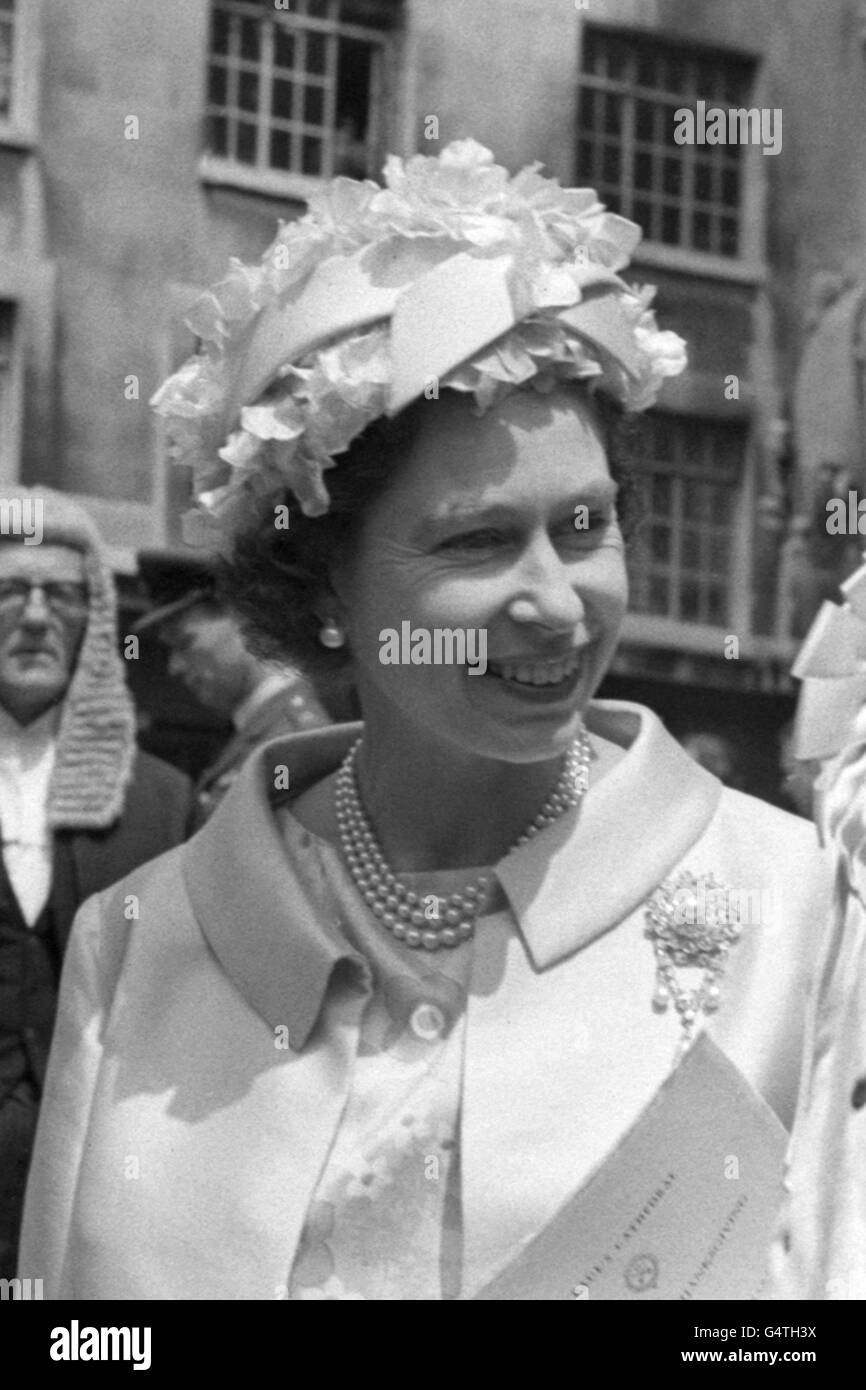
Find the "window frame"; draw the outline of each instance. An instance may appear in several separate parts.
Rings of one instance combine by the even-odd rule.
[[[400,138],[408,128],[407,114],[412,90],[406,63],[406,9],[404,0],[393,0],[394,23],[390,28],[378,30],[331,20],[300,16],[305,28],[328,34],[368,39],[378,31],[382,39],[377,45],[382,53],[380,80],[382,91],[379,98],[371,97],[371,110],[377,129],[370,142],[378,157],[383,157],[387,149],[400,149],[406,141]],[[329,182],[329,174],[315,175],[244,163],[207,150],[207,124],[211,116],[207,87],[212,56],[211,27],[215,6],[212,2],[209,6],[204,75],[203,148],[198,161],[198,175],[204,184],[229,187],[289,201],[306,202]],[[292,17],[289,11],[276,10],[263,16],[258,6],[250,5],[249,17],[264,17],[277,24]],[[236,13],[241,13],[246,0],[225,0]],[[256,112],[257,141],[262,141],[261,118]],[[260,58],[257,70],[263,71]]]
[[[760,163],[763,156],[760,146],[743,145],[740,165],[741,195],[737,212],[740,243],[737,256],[729,256],[684,245],[655,240],[647,232],[632,259],[634,263],[759,285],[766,277],[763,228],[765,205],[765,172]],[[686,38],[658,29],[617,23],[615,19],[605,22],[584,19],[580,26],[575,109],[573,166],[576,171],[579,163],[578,144],[581,135],[579,113],[581,96],[589,75],[589,90],[607,92],[606,88],[584,71],[584,46],[588,34],[597,33],[607,38],[620,39],[633,45],[643,44],[656,48],[670,47],[695,58],[721,62],[726,59],[751,65],[752,71],[748,106],[754,105],[760,87],[761,55],[747,49]],[[581,184],[587,182],[577,173],[574,182]],[[688,94],[683,94],[681,105],[688,105]],[[687,206],[681,199],[678,204],[684,210]],[[593,178],[589,182],[593,186],[598,181]]]
[[[742,454],[738,479],[732,483],[732,510],[728,528],[731,544],[729,561],[731,577],[726,587],[728,613],[723,623],[714,623],[650,611],[629,609],[622,636],[656,646],[675,646],[690,650],[720,652],[725,636],[733,634],[748,642],[752,635],[752,586],[755,557],[753,523],[755,513],[756,479],[752,433],[749,417],[723,422],[720,418],[689,411],[659,407],[652,413],[674,422],[706,427],[739,427],[742,431]],[[664,474],[680,479],[689,478],[723,481],[721,475],[696,465],[684,470],[672,461],[647,458],[646,462],[634,464],[634,474],[637,479],[649,478]],[[672,589],[682,585],[683,568],[664,566]],[[689,518],[680,514],[677,537],[672,536],[674,551],[681,545],[682,527]],[[630,593],[635,589],[629,572]],[[627,545],[635,546],[636,538]]]
[[[0,114],[0,147],[29,150],[35,145],[38,137],[38,105],[39,87],[38,76],[41,63],[41,36],[42,0],[16,0],[13,11],[15,24],[14,33],[10,112],[6,115]]]

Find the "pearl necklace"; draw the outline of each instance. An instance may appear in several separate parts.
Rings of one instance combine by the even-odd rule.
[[[335,808],[343,853],[357,887],[376,917],[395,937],[411,947],[431,950],[458,945],[473,935],[476,919],[486,902],[491,881],[483,874],[466,888],[445,898],[445,909],[441,923],[438,916],[439,896],[414,893],[398,880],[386,861],[371,824],[363,808],[357,783],[356,760],[361,744],[360,738],[350,749],[336,777]],[[590,744],[584,729],[569,749],[555,787],[532,822],[506,852],[511,853],[581,801],[587,790]],[[430,897],[436,900],[436,916],[430,919],[421,906]]]

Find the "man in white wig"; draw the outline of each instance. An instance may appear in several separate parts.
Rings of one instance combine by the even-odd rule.
[[[52,1034],[62,958],[75,912],[83,901],[149,859],[180,842],[190,805],[190,783],[180,772],[136,749],[135,713],[117,644],[115,587],[95,529],[79,505],[56,491],[7,489],[6,497],[41,522],[30,536],[3,536],[0,542],[0,906],[0,1277],[14,1277],[19,1225],[28,1165]]]

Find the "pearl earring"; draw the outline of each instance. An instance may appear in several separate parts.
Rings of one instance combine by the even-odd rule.
[[[319,641],[324,647],[335,650],[344,647],[346,640],[346,635],[344,630],[333,618],[324,623],[319,632]]]

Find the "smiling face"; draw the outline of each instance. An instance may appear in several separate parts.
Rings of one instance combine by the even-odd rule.
[[[615,491],[594,410],[579,393],[562,389],[544,397],[533,391],[515,392],[495,411],[476,419],[467,398],[449,392],[430,404],[414,446],[385,492],[369,508],[351,558],[332,575],[354,657],[361,703],[368,729],[392,740],[423,738],[457,754],[526,763],[555,756],[575,738],[582,715],[613,655],[627,601],[624,546],[615,514]],[[485,629],[488,670],[472,675],[465,665],[382,665],[380,633],[409,622],[412,629]]]
[[[0,704],[22,725],[33,720],[63,697],[74,671],[87,620],[85,567],[81,552],[63,545],[28,546],[15,542],[0,543],[0,593],[15,581],[50,588],[33,587],[22,604],[9,592],[0,602]]]

